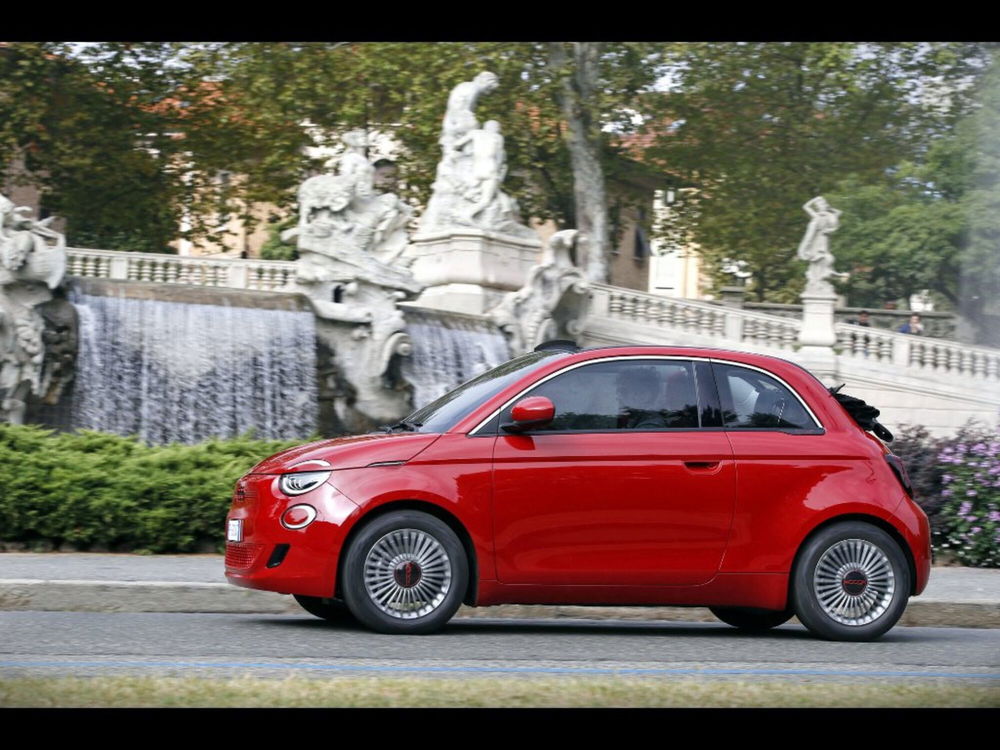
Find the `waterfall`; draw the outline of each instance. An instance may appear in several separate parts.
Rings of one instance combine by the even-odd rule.
[[[413,353],[402,361],[403,374],[414,387],[414,407],[420,408],[462,383],[510,359],[510,352],[504,336],[496,327],[487,321],[455,314],[409,308],[406,313],[407,331],[413,342]]]
[[[232,437],[253,429],[259,438],[306,438],[316,431],[317,404],[315,324],[312,312],[202,304],[74,293],[70,295],[79,315],[79,344],[72,416],[74,427],[138,436],[149,443],[196,442],[213,436]]]

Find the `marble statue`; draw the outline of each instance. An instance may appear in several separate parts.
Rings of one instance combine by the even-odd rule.
[[[554,233],[544,249],[541,261],[530,270],[527,280],[521,289],[507,294],[488,315],[507,337],[512,354],[517,355],[530,351],[544,341],[554,339],[575,339],[581,330],[580,322],[586,313],[590,294],[585,272],[574,263],[571,253],[578,236],[577,230],[565,230]]]
[[[23,424],[28,396],[47,393],[51,374],[46,371],[44,342],[45,320],[36,308],[52,299],[51,291],[61,282],[66,267],[65,236],[49,228],[52,218],[37,222],[30,217],[31,208],[17,206],[0,194],[0,420]]]
[[[412,349],[404,318],[396,303],[423,290],[400,257],[410,241],[406,230],[413,210],[396,196],[387,180],[380,180],[375,166],[365,155],[367,141],[363,131],[350,131],[342,137],[346,149],[340,158],[327,163],[328,172],[305,180],[299,190],[300,219],[297,226],[281,234],[285,241],[296,238],[299,257],[295,267],[298,285],[309,297],[317,318],[317,336],[320,354],[320,401],[329,421],[345,431],[364,432],[386,422],[395,421],[408,410],[409,393],[399,374],[399,358],[408,356]]]
[[[803,207],[811,219],[805,234],[798,248],[797,257],[808,262],[806,294],[833,294],[834,290],[828,279],[832,277],[847,278],[849,274],[834,271],[833,266],[835,259],[829,249],[829,235],[838,229],[841,212],[831,207],[821,195],[807,202]]]
[[[499,80],[492,72],[481,72],[473,80],[458,84],[449,96],[439,141],[442,151],[430,200],[421,221],[420,232],[424,236],[473,228],[521,238],[534,238],[534,231],[521,223],[516,202],[500,189],[507,172],[504,142],[499,122],[491,120],[480,126],[474,111],[480,97],[496,89]]]
[[[282,233],[283,241],[296,240],[300,258],[297,267],[297,279],[304,284],[325,284],[359,278],[410,291],[419,290],[409,273],[388,264],[398,257],[407,243],[406,227],[413,210],[393,193],[378,193],[374,186],[375,169],[365,156],[366,139],[362,131],[350,131],[343,136],[345,151],[338,162],[328,162],[327,168],[339,167],[336,174],[330,172],[312,177],[303,182],[298,193],[300,212],[298,225]]]

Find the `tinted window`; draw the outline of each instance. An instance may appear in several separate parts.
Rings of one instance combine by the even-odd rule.
[[[562,431],[694,429],[699,427],[699,408],[698,387],[692,363],[688,361],[658,360],[619,360],[581,366],[545,382],[524,395],[545,396],[554,403],[556,417],[550,425],[531,432]],[[500,416],[500,423],[509,421],[512,404]]]
[[[735,366],[714,363],[716,378],[722,403],[726,429],[740,428],[751,429],[818,429],[817,425],[794,394],[774,378],[757,371]]]

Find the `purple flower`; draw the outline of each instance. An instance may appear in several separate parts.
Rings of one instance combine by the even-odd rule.
[[[971,529],[971,533],[973,534],[977,534],[982,530],[980,526],[976,526]]]
[[[972,507],[972,501],[965,501],[961,503],[958,513],[963,516],[969,513]]]
[[[977,496],[977,491],[974,489],[968,489],[966,493],[967,496],[973,497]]]
[[[942,482],[948,484],[946,483],[950,483],[953,479],[953,476],[947,473],[942,475]]]
[[[983,443],[976,443],[972,448],[973,451],[978,452],[984,452],[986,449],[986,445]]]
[[[949,489],[944,489],[941,493],[943,497],[950,497],[953,495],[953,491]]]
[[[989,521],[994,522],[1000,522],[1000,511],[995,510],[990,512],[988,517]]]

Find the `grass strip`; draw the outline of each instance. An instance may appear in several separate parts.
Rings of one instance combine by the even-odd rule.
[[[0,681],[0,707],[142,707],[646,707],[1000,707],[1000,689],[994,686],[919,684],[892,682],[797,682],[630,678],[484,678],[358,677],[311,678],[296,676],[279,679],[247,677],[217,679],[168,677],[102,676],[98,677],[7,678]]]

